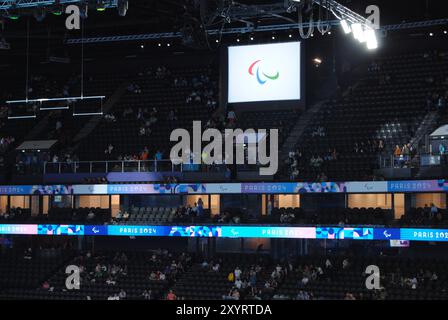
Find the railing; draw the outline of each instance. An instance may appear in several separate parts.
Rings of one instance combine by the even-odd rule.
[[[383,155],[379,157],[379,165],[380,169],[387,168],[392,168],[415,167],[436,166],[443,165],[447,163],[446,159],[448,155],[432,154],[426,153],[428,154],[420,154],[412,158],[409,156],[399,156],[389,155],[387,156]]]
[[[173,164],[171,160],[137,160],[133,161],[90,161],[68,162],[44,162],[43,174],[80,173],[88,173],[135,172],[206,172],[225,172],[225,165],[215,165],[209,166],[194,164]]]
[[[412,162],[411,156],[406,156],[400,155],[402,156],[388,155],[382,155],[380,156],[379,157],[379,167],[380,169],[389,168],[396,168],[411,167],[411,164],[416,164]]]
[[[90,161],[68,162],[44,162],[44,174],[57,173],[57,174],[66,173],[91,173],[130,172],[181,172],[183,168],[181,165],[175,165],[169,160],[137,160],[133,161]]]

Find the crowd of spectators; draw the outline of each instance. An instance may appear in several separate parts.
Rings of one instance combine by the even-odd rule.
[[[210,76],[206,74],[201,74],[200,76],[194,77],[189,81],[185,78],[174,78],[174,86],[186,86],[190,85],[193,89],[191,93],[186,97],[186,104],[203,104],[210,108],[213,112],[217,107],[217,103],[216,98],[218,89],[216,81],[211,81]]]
[[[252,299],[257,300],[261,300],[261,296],[262,294],[260,289],[257,285],[257,282],[263,269],[261,264],[251,265],[246,268],[242,269],[238,266],[235,267],[234,271],[228,274],[227,279],[230,282],[234,284],[227,295],[223,296],[223,299],[229,300]]]

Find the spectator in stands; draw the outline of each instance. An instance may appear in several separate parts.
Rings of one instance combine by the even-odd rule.
[[[31,260],[32,258],[32,248],[30,247],[25,251],[24,258],[26,260]]]
[[[197,216],[200,218],[202,218],[204,209],[203,207],[204,205],[202,198],[199,198],[197,204]]]
[[[127,295],[125,291],[122,289],[121,289],[118,295],[120,299],[121,300],[122,300],[126,299]]]
[[[345,296],[344,300],[356,300],[355,296],[351,293],[349,292],[347,292]]]
[[[90,210],[87,216],[87,220],[91,221],[92,220],[95,218],[95,214],[94,214],[93,210]]]
[[[121,218],[125,221],[127,221],[128,220],[130,215],[129,214],[126,210],[123,215],[123,218]]]
[[[241,289],[242,287],[242,281],[239,279],[235,279],[234,285],[237,289]]]
[[[107,300],[120,300],[120,298],[118,294],[114,294],[114,295],[108,297]]]
[[[173,291],[174,290],[169,290],[169,293],[167,295],[166,300],[177,300],[177,297]]]
[[[116,122],[116,116],[115,118],[114,114],[110,113],[106,114],[105,113],[104,117],[106,121],[111,122]]]
[[[109,276],[106,281],[106,284],[111,285],[115,285],[116,283],[116,281],[111,277],[113,276]]]
[[[234,271],[234,274],[235,280],[240,279],[240,278],[242,274],[242,270],[238,267],[240,266],[237,266]]]
[[[44,290],[48,290],[50,289],[50,285],[48,281],[44,281],[42,285],[42,289]]]
[[[410,278],[408,282],[410,287],[410,288],[414,290],[417,289],[418,283],[418,281],[416,277],[414,276],[411,280]]]
[[[252,267],[249,273],[249,282],[251,286],[255,288],[256,287],[257,279],[257,274],[256,272]]]
[[[195,202],[193,207],[191,209],[189,215],[193,217],[197,217],[198,215],[198,206],[196,202]]]
[[[236,114],[235,113],[233,109],[230,109],[227,114],[227,120],[230,128],[233,128],[237,120]]]
[[[211,270],[214,272],[219,272],[220,268],[220,264],[219,263],[215,263],[217,264],[214,264]]]
[[[378,152],[382,153],[384,149],[384,144],[383,140],[380,139],[378,143]]]
[[[444,155],[446,150],[444,145],[441,143],[439,145],[439,153],[441,156]]]
[[[350,265],[349,260],[346,258],[345,258],[342,263],[342,268],[344,269],[348,269]]]
[[[133,109],[130,107],[126,108],[125,108],[123,112],[123,118],[125,119],[129,118],[127,117],[133,114]]]
[[[320,182],[327,182],[328,180],[328,178],[324,172],[321,172],[320,175],[318,175],[317,181]]]
[[[177,117],[174,110],[172,109],[171,109],[168,115],[168,121],[173,122],[173,121],[177,121]]]
[[[438,210],[437,205],[436,207],[434,203],[431,203],[430,215],[430,219],[433,220],[436,216],[438,212]]]
[[[56,134],[59,134],[62,128],[62,123],[59,119],[58,121],[57,119],[55,128]]]
[[[142,293],[143,299],[147,300],[151,300],[151,294],[152,294],[151,290],[144,290]]]
[[[394,155],[394,163],[396,163],[398,165],[402,151],[400,147],[398,146],[400,145],[396,145],[396,147],[395,147],[393,155]]]
[[[105,150],[104,151],[105,154],[107,158],[112,158],[113,150],[114,150],[114,146],[110,143],[109,144]]]
[[[404,144],[402,148],[401,153],[404,157],[409,157],[410,153],[410,151],[407,144]]]
[[[162,152],[159,150],[158,149],[155,155],[155,160],[157,161],[161,161],[163,156]]]
[[[446,110],[446,106],[447,102],[444,96],[442,95],[440,95],[437,101],[437,108],[440,113],[444,113]]]

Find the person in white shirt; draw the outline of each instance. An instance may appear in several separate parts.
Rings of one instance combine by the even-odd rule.
[[[220,267],[219,263],[215,264],[212,268],[212,269],[214,272],[218,272]]]
[[[120,299],[126,299],[127,294],[126,293],[122,288],[121,290],[118,296],[119,296]]]
[[[90,220],[91,220],[95,218],[95,215],[93,211],[90,211],[87,216],[87,219]]]
[[[242,283],[240,279],[236,279],[234,284],[237,289],[241,289],[242,285]]]
[[[418,282],[415,276],[414,278],[410,279],[410,281],[411,289],[415,290],[417,288]]]
[[[430,218],[432,219],[437,215],[438,211],[437,205],[436,207],[434,203],[431,204],[430,214]]]
[[[278,264],[277,263],[276,269],[277,273],[281,273],[282,269],[282,267]]]
[[[240,279],[242,272],[239,267],[235,267],[237,268],[234,270],[234,273],[235,279]]]

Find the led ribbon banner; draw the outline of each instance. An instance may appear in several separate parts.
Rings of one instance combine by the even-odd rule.
[[[125,225],[66,225],[44,224],[0,224],[0,235],[53,235],[76,236],[138,236],[155,237],[159,236],[174,237],[198,237],[231,238],[277,238],[342,240],[346,239],[357,240],[403,240],[444,242],[448,241],[448,229],[396,228],[348,227],[289,227],[267,226],[169,226]]]
[[[401,193],[406,192],[448,192],[448,180],[442,179],[438,180],[383,181],[349,182],[318,182],[314,183],[302,182],[245,183],[190,183],[168,184],[100,184],[66,185],[6,185],[0,186],[0,195],[102,195],[125,194],[298,194],[321,193],[384,193],[397,192]]]

